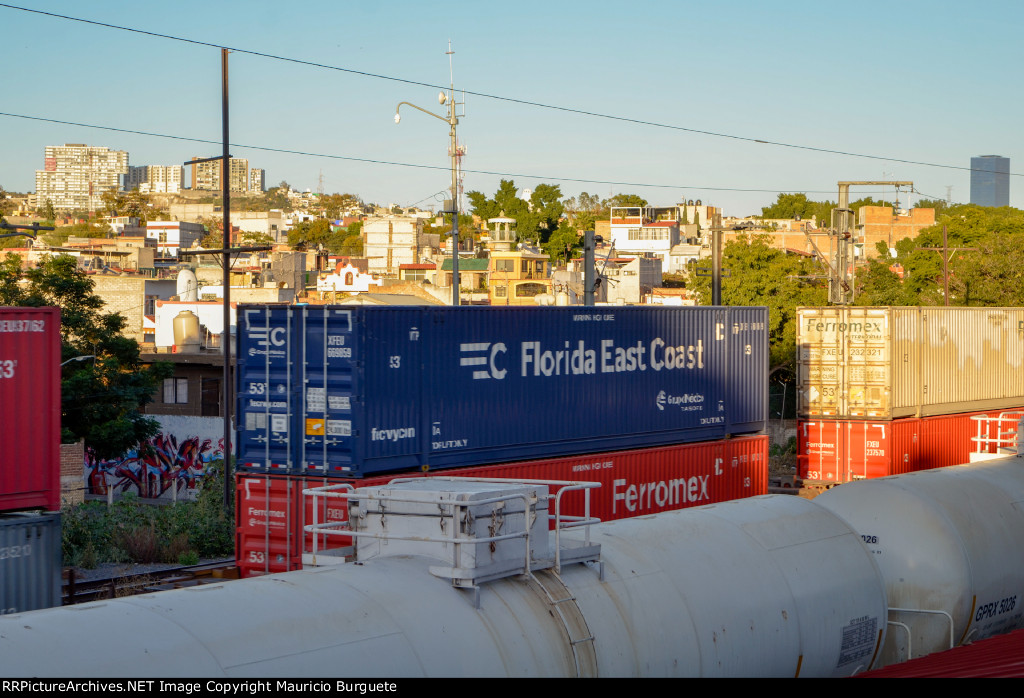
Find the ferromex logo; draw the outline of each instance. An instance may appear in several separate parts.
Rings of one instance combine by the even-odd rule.
[[[613,479],[612,515],[616,513],[620,501],[630,513],[664,507],[672,507],[704,500],[710,500],[708,489],[710,475],[703,475],[636,484],[628,484],[626,479]]]

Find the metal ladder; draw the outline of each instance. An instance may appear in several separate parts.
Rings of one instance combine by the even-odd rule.
[[[565,630],[572,650],[578,678],[598,678],[598,665],[594,639],[578,606],[574,597],[554,570],[542,570],[528,573],[525,577],[535,583],[556,616],[560,619]]]

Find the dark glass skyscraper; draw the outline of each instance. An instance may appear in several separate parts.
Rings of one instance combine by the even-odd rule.
[[[985,155],[971,158],[971,179],[970,200],[972,204],[991,207],[1001,207],[1009,205],[1009,158],[993,155]]]

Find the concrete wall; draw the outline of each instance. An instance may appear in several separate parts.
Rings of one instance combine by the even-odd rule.
[[[223,458],[223,420],[218,417],[186,417],[161,415],[153,417],[161,423],[161,432],[147,443],[148,448],[141,452],[131,451],[120,458],[97,461],[86,452],[84,472],[87,495],[91,498],[106,498],[131,491],[145,500],[180,501],[194,499],[198,493],[198,486],[211,460]]]

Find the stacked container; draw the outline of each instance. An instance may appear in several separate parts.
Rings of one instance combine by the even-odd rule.
[[[581,492],[568,493],[561,505],[562,515],[596,517],[602,520],[613,520],[767,494],[768,436],[756,435],[708,442],[473,467],[425,473],[431,476],[598,482],[602,486],[590,492],[589,507]],[[384,485],[399,477],[420,476],[417,472],[356,480],[305,476],[241,473],[237,474],[236,559],[243,577],[302,569],[303,554],[314,549],[313,535],[303,530],[314,521],[313,499],[302,495],[304,489],[345,483],[355,487]],[[343,500],[318,498],[316,520],[321,523],[347,521],[347,511]],[[314,546],[321,551],[346,543],[337,536],[321,537]]]
[[[238,466],[241,471],[365,478],[378,473],[446,468],[718,439],[763,431],[767,413],[767,308],[753,308],[397,308],[278,306],[240,306],[238,377]]]
[[[304,488],[345,480],[360,486],[387,482],[396,475],[439,471],[458,476],[600,481],[603,485],[590,513],[606,520],[766,493],[767,437],[731,438],[763,433],[767,415],[768,309],[723,307],[649,308],[565,308],[265,306],[239,306],[238,411],[238,559],[244,573],[255,574],[296,568],[307,543],[301,529],[312,513],[300,494]],[[581,515],[582,500],[569,499],[567,513]],[[344,511],[324,511],[323,516],[345,516]]]
[[[57,308],[6,308],[0,308],[0,614],[47,608],[60,603],[60,454],[60,314]]]
[[[798,470],[805,483],[833,484],[968,462],[977,428],[972,416],[996,417],[1024,404],[1024,308],[923,307],[826,307],[798,309]]]

